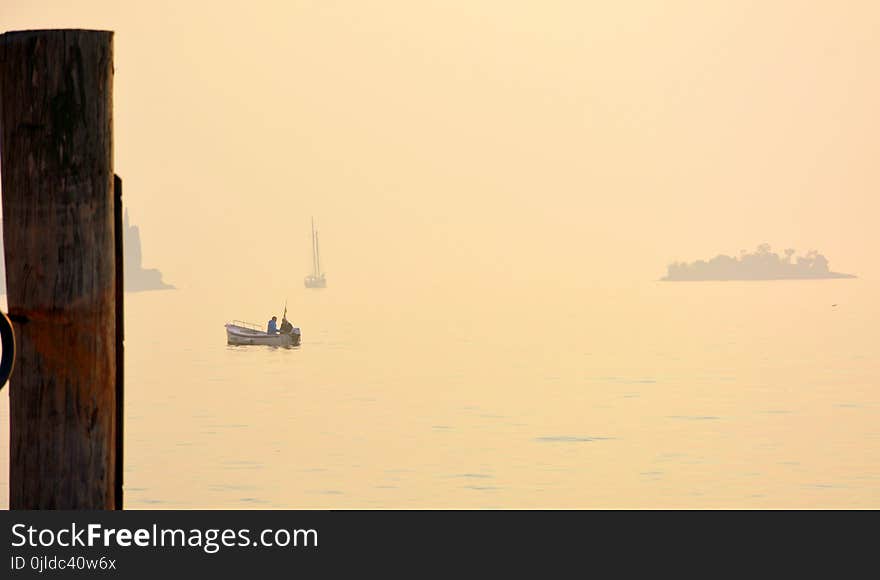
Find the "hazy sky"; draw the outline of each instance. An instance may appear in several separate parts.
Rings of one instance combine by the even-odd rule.
[[[0,0],[0,30],[73,27],[115,30],[115,160],[133,222],[141,227],[145,266],[162,268],[166,280],[180,287],[222,287],[243,294],[257,279],[278,291],[299,287],[310,268],[309,217],[318,217],[329,283],[382,287],[385,277],[420,286],[548,283],[576,288],[610,280],[657,279],[669,261],[699,259],[769,243],[775,248],[820,249],[830,260],[832,269],[871,278],[880,274],[877,264],[880,167],[875,158],[880,146],[879,3],[871,1],[639,1],[621,2],[473,0],[291,1],[233,1]]]
[[[132,505],[226,506],[258,497],[286,506],[515,506],[878,506],[876,365],[880,312],[872,290],[880,278],[880,71],[880,1],[550,0],[247,0],[0,0],[0,31],[71,27],[115,30],[115,160],[132,223],[140,227],[145,268],[158,267],[179,292],[130,294],[126,299],[126,467]],[[765,241],[774,248],[823,251],[834,271],[856,273],[862,280],[692,285],[657,282],[668,264],[751,250]],[[305,346],[300,351],[227,349],[221,322],[234,318],[263,322],[288,298]],[[327,291],[305,291],[302,278],[311,270],[309,220],[314,214],[320,227]],[[488,490],[467,489],[456,474],[481,473],[489,467]],[[547,436],[609,436],[588,444],[542,441]],[[8,458],[0,440],[0,475]]]

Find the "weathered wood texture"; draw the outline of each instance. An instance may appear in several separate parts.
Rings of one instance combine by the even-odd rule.
[[[113,509],[116,504],[116,285],[112,124],[113,32],[76,30],[37,30],[6,33],[0,37],[0,160],[8,306],[19,341],[19,355],[10,382],[10,508],[15,509]]]

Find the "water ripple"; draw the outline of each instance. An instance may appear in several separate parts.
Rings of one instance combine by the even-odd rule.
[[[535,438],[535,441],[542,442],[589,442],[615,439],[611,437],[600,437],[592,436],[588,437],[580,436],[546,436]]]

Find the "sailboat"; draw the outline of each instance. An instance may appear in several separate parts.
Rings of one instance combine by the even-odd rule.
[[[311,275],[305,277],[305,287],[310,288],[326,288],[326,281],[325,274],[321,272],[320,267],[318,233],[314,224],[314,218],[312,218],[312,247],[313,271]]]

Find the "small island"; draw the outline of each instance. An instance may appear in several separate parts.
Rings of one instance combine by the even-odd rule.
[[[169,289],[174,289],[174,286],[164,282],[162,274],[158,269],[145,269],[142,265],[142,256],[140,235],[138,226],[130,225],[127,208],[124,217],[123,245],[124,249],[124,284],[126,292],[134,292]],[[5,260],[2,239],[0,237],[0,294],[6,294]]]
[[[142,255],[139,228],[130,224],[127,208],[124,215],[124,237],[123,241],[124,253],[124,283],[126,291],[146,291],[151,290],[174,289],[174,286],[163,281],[161,272],[157,269],[145,269],[142,265]]]
[[[706,281],[812,279],[856,278],[855,275],[835,272],[831,271],[826,257],[814,250],[793,260],[795,249],[786,249],[783,256],[771,251],[770,244],[761,244],[754,253],[749,253],[743,250],[738,258],[725,255],[718,255],[709,261],[699,260],[691,263],[683,262],[675,262],[669,265],[667,274],[661,281]]]

